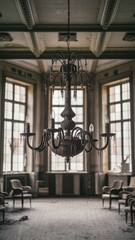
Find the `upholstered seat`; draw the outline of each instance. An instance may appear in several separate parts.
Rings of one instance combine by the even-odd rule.
[[[21,180],[16,179],[12,179],[11,181],[10,179],[12,188],[11,194],[13,201],[13,209],[15,206],[15,200],[17,199],[21,199],[22,209],[24,205],[24,199],[29,199],[30,203],[30,207],[31,207],[32,191],[31,187],[29,186],[23,186],[20,181]]]

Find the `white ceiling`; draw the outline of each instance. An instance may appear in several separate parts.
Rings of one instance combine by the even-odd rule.
[[[67,50],[67,45],[65,41],[58,41],[58,32],[67,32],[68,14],[68,0],[5,0],[0,2],[0,34],[9,33],[12,38],[12,41],[3,41],[2,36],[0,43],[0,60],[13,62],[28,69],[32,69],[37,72],[46,72],[50,66],[50,59],[56,50]],[[127,32],[135,35],[135,0],[70,0],[70,32],[76,32],[77,36],[77,41],[70,41],[70,50],[78,53],[83,59],[87,59],[87,70],[93,73],[121,64],[134,59],[135,53],[135,37],[134,35],[131,41],[124,41],[123,38]]]

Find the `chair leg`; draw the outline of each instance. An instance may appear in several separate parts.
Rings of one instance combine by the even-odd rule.
[[[5,210],[3,208],[3,224],[5,220]]]
[[[109,207],[111,210],[112,199],[110,197],[109,202]]]
[[[31,196],[30,198],[30,208],[31,206]]]
[[[102,207],[104,207],[104,199],[102,197]]]
[[[133,226],[133,212],[129,213],[131,214],[131,226]]]
[[[120,215],[120,203],[118,203],[118,212]]]
[[[22,210],[23,208],[24,202],[24,198],[22,196],[21,200],[22,206]]]
[[[15,198],[13,196],[13,209],[15,206]]]
[[[127,211],[126,213],[125,211],[125,218],[127,224],[128,215]]]

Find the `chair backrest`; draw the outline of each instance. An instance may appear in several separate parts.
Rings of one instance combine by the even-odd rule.
[[[113,183],[112,188],[119,189],[121,189],[123,184],[123,181],[121,180],[114,180]]]
[[[13,190],[14,189],[21,188],[22,187],[21,183],[19,179],[14,179],[10,180]]]
[[[130,180],[129,187],[134,188],[135,188],[135,176],[131,176]]]

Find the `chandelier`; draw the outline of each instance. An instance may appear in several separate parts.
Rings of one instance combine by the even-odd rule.
[[[48,77],[49,81],[54,83],[57,78],[60,80],[61,90],[63,96],[64,85],[65,83],[65,105],[64,109],[60,115],[65,119],[61,123],[61,127],[55,130],[55,120],[52,116],[51,121],[51,128],[44,129],[41,138],[40,144],[36,147],[30,144],[30,138],[36,134],[31,132],[30,131],[30,124],[26,122],[25,132],[20,134],[26,138],[27,145],[30,149],[38,151],[42,151],[50,146],[51,150],[56,154],[63,157],[66,157],[67,161],[69,161],[70,157],[77,155],[83,151],[90,152],[93,148],[99,151],[104,150],[108,145],[111,137],[115,135],[114,133],[110,133],[109,128],[109,122],[107,119],[105,129],[106,129],[105,133],[100,134],[101,137],[105,138],[105,143],[102,147],[99,143],[97,147],[98,140],[93,138],[94,127],[91,123],[88,131],[86,131],[76,125],[72,118],[74,118],[75,114],[71,106],[71,84],[75,83],[74,84],[74,96],[77,97],[77,88],[78,82],[82,85],[83,78],[87,78],[90,83],[90,77],[87,71],[83,70],[83,66],[81,60],[75,53],[71,53],[69,45],[70,45],[70,0],[68,0],[68,19],[67,42],[67,53],[66,57],[62,51],[62,53],[57,51],[52,59],[52,63],[50,69],[46,75],[45,86],[45,93],[47,89]],[[54,65],[59,61],[60,65],[59,71],[54,70]]]

